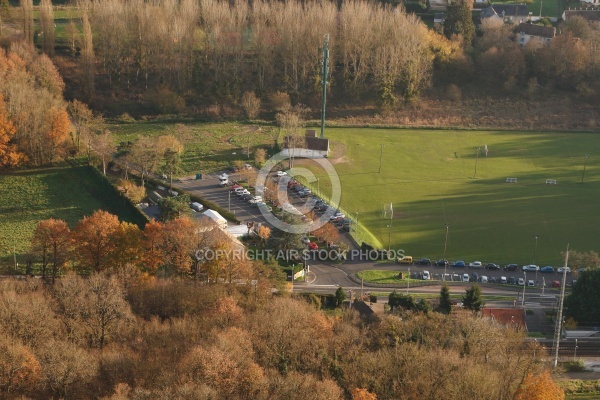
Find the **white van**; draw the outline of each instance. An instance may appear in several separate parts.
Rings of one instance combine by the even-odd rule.
[[[462,277],[462,282],[469,282],[469,274],[463,274]]]
[[[429,271],[423,271],[422,278],[424,280],[430,280],[431,278]]]
[[[191,208],[196,211],[201,212],[203,209],[204,208],[203,205],[197,202],[192,202],[190,205]]]
[[[220,176],[219,177],[219,183],[221,186],[225,186],[229,184],[228,177],[228,175],[224,173]]]
[[[501,276],[500,279],[500,283],[503,284],[507,284],[508,282],[506,277],[505,276]]]
[[[480,278],[480,282],[483,283],[488,283],[488,277],[486,276],[481,276]]]

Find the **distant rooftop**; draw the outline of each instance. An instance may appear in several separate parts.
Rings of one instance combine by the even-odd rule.
[[[537,25],[529,23],[521,23],[518,27],[518,32],[532,36],[547,38],[554,38],[557,30],[553,27],[549,27]]]

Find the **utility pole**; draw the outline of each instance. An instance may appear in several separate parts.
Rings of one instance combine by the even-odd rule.
[[[534,236],[535,242],[534,251],[533,264],[536,265],[536,255],[537,251],[538,237],[537,235]]]
[[[584,162],[584,166],[582,176],[581,181],[582,185],[584,181],[584,178],[586,170],[587,159],[589,158],[589,154],[585,154]]]
[[[564,303],[564,299],[566,280],[566,270],[568,263],[569,250],[569,246],[567,246],[567,251],[565,257],[565,262],[563,270],[563,278],[561,288],[561,293],[559,299],[559,305],[557,319],[556,323],[555,338],[555,342],[554,346],[555,354],[553,366],[556,370],[559,354],[560,338],[562,330],[563,307]]]
[[[475,166],[474,174],[473,179],[477,178],[476,177],[477,171],[477,165],[480,149],[480,147],[477,147],[476,159]]]
[[[380,152],[380,160],[378,173],[381,173],[382,163],[383,148],[385,147],[384,144],[380,144],[381,149]]]
[[[389,254],[391,246],[391,232],[392,224],[391,221],[389,225],[387,225],[388,229],[388,254]]]
[[[409,294],[410,278],[410,268],[408,268],[407,286],[407,295]]]
[[[526,276],[526,272],[524,272],[524,281],[522,297],[522,307],[524,307],[525,294],[526,290],[527,280]]]
[[[445,281],[447,266],[446,254],[448,237],[450,224],[446,224],[446,231],[444,247],[443,259],[445,263],[444,264],[444,275],[443,280]]]
[[[329,43],[329,34],[325,34],[324,43],[323,54],[322,77],[322,99],[321,122],[321,126],[320,137],[324,139],[325,121],[326,97],[327,89],[328,63],[329,51],[328,47]]]

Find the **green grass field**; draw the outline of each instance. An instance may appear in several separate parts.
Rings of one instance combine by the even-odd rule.
[[[600,148],[600,136],[590,133],[558,133],[495,131],[425,130],[375,128],[328,128],[326,134],[332,141],[332,161],[342,184],[341,208],[352,218],[358,217],[362,235],[367,242],[386,248],[390,237],[390,247],[405,250],[406,254],[418,257],[441,258],[444,252],[446,225],[450,223],[446,258],[456,260],[527,264],[534,261],[540,265],[562,265],[560,254],[568,244],[577,251],[600,250],[597,240],[599,216],[596,198],[600,198],[600,177],[599,160],[593,149]],[[173,133],[185,144],[182,175],[213,171],[226,166],[233,160],[246,160],[245,149],[249,139],[251,152],[260,146],[270,151],[277,138],[278,128],[263,126],[260,132],[248,133],[249,125],[230,123],[215,124],[201,123],[186,124],[186,128],[177,130],[175,124],[167,122],[138,122],[111,126],[120,141],[134,140],[139,134],[154,135]],[[308,165],[320,179],[319,190],[326,197],[329,190],[326,174]],[[394,220],[383,219],[383,206],[393,203]],[[588,152],[585,183],[581,184],[585,156]],[[382,172],[378,173],[381,144],[383,144]],[[557,185],[545,185],[546,179],[557,179]],[[505,183],[508,177],[518,178],[517,184]],[[484,153],[484,145],[488,146],[488,157]],[[481,148],[478,159],[476,148]]]
[[[446,255],[447,259],[456,260],[527,264],[534,261],[541,265],[562,265],[560,254],[570,242],[571,249],[600,251],[597,239],[599,228],[598,198],[600,194],[600,177],[597,155],[591,154],[587,161],[585,183],[581,184],[585,153],[600,147],[598,134],[483,131],[330,128],[326,134],[334,143],[334,153],[343,153],[343,159],[333,161],[342,185],[341,206],[347,215],[354,217],[358,211],[358,221],[378,238],[383,247],[387,247],[389,232],[392,248],[405,250],[406,254],[416,257],[442,258],[444,250],[446,224],[450,224]],[[383,206],[393,203],[393,220],[383,219]],[[327,193],[326,176],[315,171],[320,180],[320,191]],[[383,145],[382,171],[378,173],[381,145]],[[557,185],[545,185],[546,179],[557,179]],[[518,178],[517,184],[505,183],[508,177]],[[487,143],[489,152],[486,158],[483,149]],[[476,158],[477,146],[481,148],[480,157]],[[476,159],[478,173],[474,179]]]
[[[131,215],[119,204],[120,200],[114,194],[102,191],[97,178],[88,168],[50,168],[49,169],[33,170],[0,175],[0,239],[0,263],[12,259],[13,250],[17,252],[19,262],[23,261],[20,255],[28,251],[30,241],[37,222],[51,217],[65,220],[71,228],[84,216],[89,215],[98,209],[103,209],[118,215],[121,220],[132,221]]]

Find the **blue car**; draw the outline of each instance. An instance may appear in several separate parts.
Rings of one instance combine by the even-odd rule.
[[[454,267],[465,267],[466,265],[464,261],[456,261],[451,265]]]
[[[545,266],[540,269],[540,272],[545,273],[554,273],[555,271],[554,267],[550,266]]]

